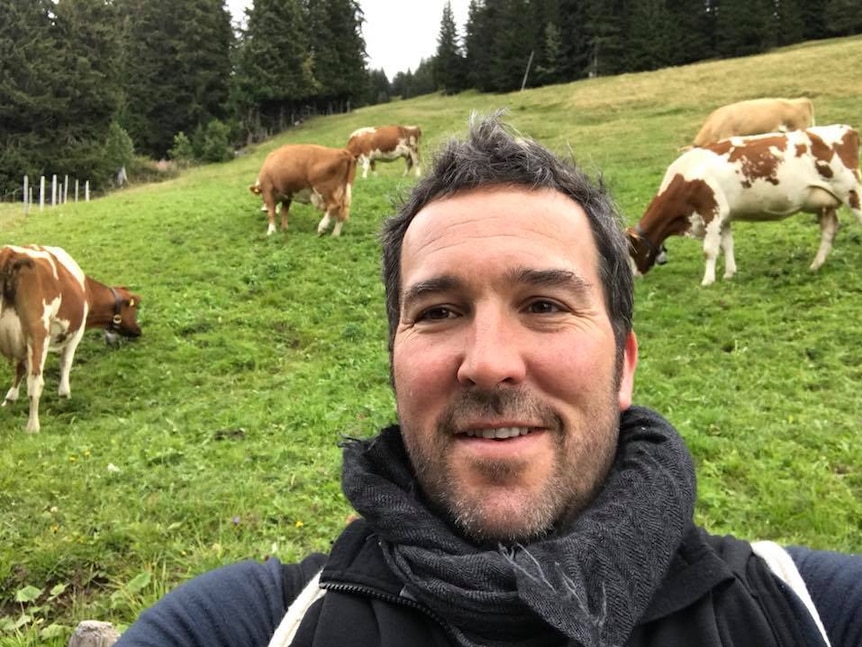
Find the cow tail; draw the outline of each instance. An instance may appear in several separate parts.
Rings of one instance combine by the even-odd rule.
[[[346,176],[345,201],[345,207],[349,209],[351,201],[352,186],[354,182],[358,163],[357,158],[351,155],[349,158]]]
[[[32,268],[34,265],[32,259],[16,257],[9,255],[0,256],[0,293],[4,302],[14,302],[17,289],[18,279],[19,274],[22,267]]]

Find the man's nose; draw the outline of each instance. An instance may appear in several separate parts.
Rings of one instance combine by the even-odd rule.
[[[517,385],[525,379],[526,367],[522,350],[522,342],[517,321],[500,313],[477,313],[465,337],[465,344],[457,376],[460,383],[465,386],[475,386],[482,389],[492,389],[502,384]]]

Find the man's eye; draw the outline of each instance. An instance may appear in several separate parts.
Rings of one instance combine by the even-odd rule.
[[[455,316],[453,312],[450,308],[443,306],[436,306],[422,311],[416,320],[419,321],[438,321],[448,319]]]
[[[563,310],[560,305],[552,301],[546,300],[536,300],[529,303],[527,307],[528,312],[536,314],[549,314],[558,313]]]

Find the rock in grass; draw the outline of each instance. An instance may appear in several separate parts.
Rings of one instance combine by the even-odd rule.
[[[86,620],[79,623],[69,640],[68,647],[109,647],[115,644],[120,636],[112,623],[92,620]]]

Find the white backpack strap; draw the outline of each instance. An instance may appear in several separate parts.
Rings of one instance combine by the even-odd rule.
[[[326,590],[319,587],[320,572],[318,572],[309,582],[292,603],[288,609],[269,643],[268,647],[289,647],[293,640],[305,614],[315,601],[323,597]]]
[[[820,617],[804,581],[790,554],[782,547],[773,541],[758,541],[751,543],[752,551],[764,560],[772,572],[789,586],[806,607],[817,626],[827,646],[831,644]]]

